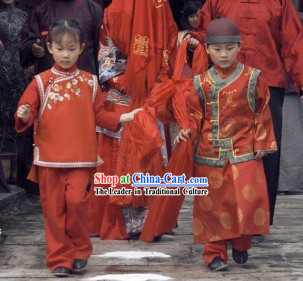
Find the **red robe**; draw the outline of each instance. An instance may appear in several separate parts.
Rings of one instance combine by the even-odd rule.
[[[303,85],[303,55],[302,51],[303,39],[303,28],[302,23],[291,1],[292,0],[232,0],[207,0],[201,11],[199,29],[202,30],[201,38],[211,20],[220,17],[226,17],[231,19],[238,24],[241,33],[242,43],[239,55],[239,61],[247,65],[258,68],[262,71],[261,77],[267,82],[269,86],[276,87],[286,88],[287,84],[285,75],[285,71],[289,72],[293,81],[300,91]]]
[[[105,13],[103,34],[109,36],[122,54],[127,58],[127,65],[125,73],[120,72],[109,80],[101,76],[102,72],[105,72],[105,76],[110,76],[110,71],[103,70],[116,59],[108,59],[104,65],[100,68],[100,82],[107,81],[108,97],[107,107],[112,111],[119,112],[124,112],[128,110],[126,106],[121,105],[112,95],[117,90],[123,97],[130,96],[132,107],[137,107],[142,105],[153,85],[159,77],[166,77],[171,73],[170,64],[175,50],[177,34],[177,29],[173,19],[168,1],[156,1],[150,0],[146,1],[130,0],[124,1],[114,0]],[[122,239],[127,238],[122,210],[121,204],[120,199],[127,201],[127,206],[131,202],[122,196],[114,196],[110,199],[114,201],[109,204],[108,197],[96,198],[94,195],[91,199],[91,205],[89,211],[91,217],[90,230],[91,234],[99,234],[102,239]],[[96,131],[103,134],[98,135],[99,151],[102,157],[105,161],[105,165],[100,167],[100,171],[110,175],[117,174],[117,162],[121,163],[117,158],[121,155],[126,156],[126,153],[120,151],[121,132],[110,132],[100,128]],[[118,175],[122,173],[123,165],[118,165]],[[143,199],[136,206],[146,205]],[[100,39],[105,44],[104,37]],[[126,170],[127,173],[132,171]]]
[[[178,32],[168,1],[164,0],[148,0],[144,1],[134,0],[113,0],[111,4],[106,10],[106,18],[105,26],[109,31],[109,37],[112,39],[123,55],[127,56],[128,62],[125,77],[124,88],[128,95],[132,97],[131,105],[135,108],[142,106],[144,101],[149,95],[154,84],[157,80],[166,78],[172,74],[172,65],[176,51],[176,42]]]

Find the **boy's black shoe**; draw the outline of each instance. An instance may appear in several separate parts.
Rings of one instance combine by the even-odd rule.
[[[224,261],[221,257],[217,256],[216,256],[208,266],[210,270],[216,271],[220,271],[225,270],[228,266],[228,264],[224,262]]]
[[[235,262],[239,264],[245,264],[247,262],[248,258],[248,252],[246,251],[239,251],[234,248],[232,250],[232,256]]]
[[[64,267],[58,267],[56,268],[55,268],[53,272],[54,276],[59,277],[67,277],[71,275],[72,273],[73,272],[69,269]]]
[[[73,263],[73,268],[74,272],[77,272],[78,273],[83,271],[87,264],[87,260],[79,259],[75,259]]]

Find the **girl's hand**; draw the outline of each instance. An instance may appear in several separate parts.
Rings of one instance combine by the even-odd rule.
[[[23,105],[22,105],[18,108],[17,113],[17,117],[20,118],[21,121],[25,124],[27,124],[29,119],[31,110],[29,105],[27,104]]]
[[[263,151],[258,151],[256,154],[255,158],[256,160],[260,159],[264,157],[266,153]]]
[[[0,39],[0,51],[3,50],[4,50],[4,45]]]
[[[120,123],[124,123],[129,122],[134,120],[136,113],[141,112],[139,111],[143,111],[143,108],[140,108],[136,109],[130,112],[122,114],[119,121]]]
[[[183,141],[187,141],[187,140],[189,137],[191,133],[191,130],[189,129],[188,128],[185,132],[182,128],[179,132],[179,133],[175,139],[174,142],[174,144],[178,144],[181,140]]]

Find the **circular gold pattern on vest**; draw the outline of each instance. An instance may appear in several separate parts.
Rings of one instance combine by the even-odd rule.
[[[203,231],[203,226],[200,220],[201,219],[195,218],[194,217],[193,226],[193,234],[196,236],[201,235]]]
[[[237,179],[239,175],[239,171],[236,165],[231,165],[233,177],[233,180],[236,180]]]
[[[222,225],[225,229],[230,230],[232,227],[232,219],[231,215],[227,212],[223,212],[220,216],[220,221]]]
[[[208,196],[200,196],[199,199],[199,205],[202,210],[206,211],[210,211],[212,209],[213,205],[213,203],[210,197]]]
[[[265,139],[267,134],[266,133],[264,126],[262,124],[258,124],[256,131],[256,140],[263,140]]]
[[[209,181],[209,183],[210,187],[215,188],[220,188],[222,186],[223,182],[223,178],[222,174],[216,171],[214,171],[210,173],[208,177]]]
[[[241,223],[243,219],[243,212],[241,208],[237,208],[237,214],[238,222]]]
[[[255,211],[254,218],[254,224],[257,226],[261,226],[265,224],[266,220],[266,213],[263,208],[259,208]]]
[[[254,201],[256,194],[254,188],[254,187],[249,184],[245,185],[242,192],[243,192],[243,195],[246,200],[250,202]]]

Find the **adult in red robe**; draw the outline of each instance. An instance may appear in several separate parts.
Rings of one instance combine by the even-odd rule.
[[[136,0],[118,1],[114,0],[105,13],[104,28],[104,34],[111,39],[121,55],[127,58],[126,70],[119,71],[114,75],[107,73],[109,64],[103,64],[100,68],[100,81],[107,83],[108,100],[107,105],[114,111],[125,110],[127,103],[125,98],[130,98],[131,107],[141,106],[150,94],[150,90],[156,81],[165,80],[171,74],[171,63],[175,54],[176,47],[177,29],[169,5],[167,1],[140,1]],[[91,207],[89,211],[91,219],[90,224],[90,234],[99,234],[102,239],[126,239],[131,231],[126,231],[127,221],[131,214],[137,213],[136,217],[142,218],[140,208],[148,206],[144,196],[131,197],[127,196],[113,196],[109,199],[105,197],[98,198],[91,193]],[[123,135],[120,144],[121,132],[109,132],[99,128],[100,134],[98,138],[100,154],[105,160],[104,165],[100,167],[100,171],[109,175],[116,174],[120,175],[126,171],[131,174],[135,171],[128,165],[121,165],[126,158],[129,163],[135,163],[134,155],[127,152],[127,143],[132,142],[133,136],[131,132],[132,126],[125,126]],[[157,174],[162,168],[160,156],[157,171],[150,169],[146,171]],[[118,60],[117,60],[113,69],[118,70]],[[108,51],[104,47],[104,53]]]

